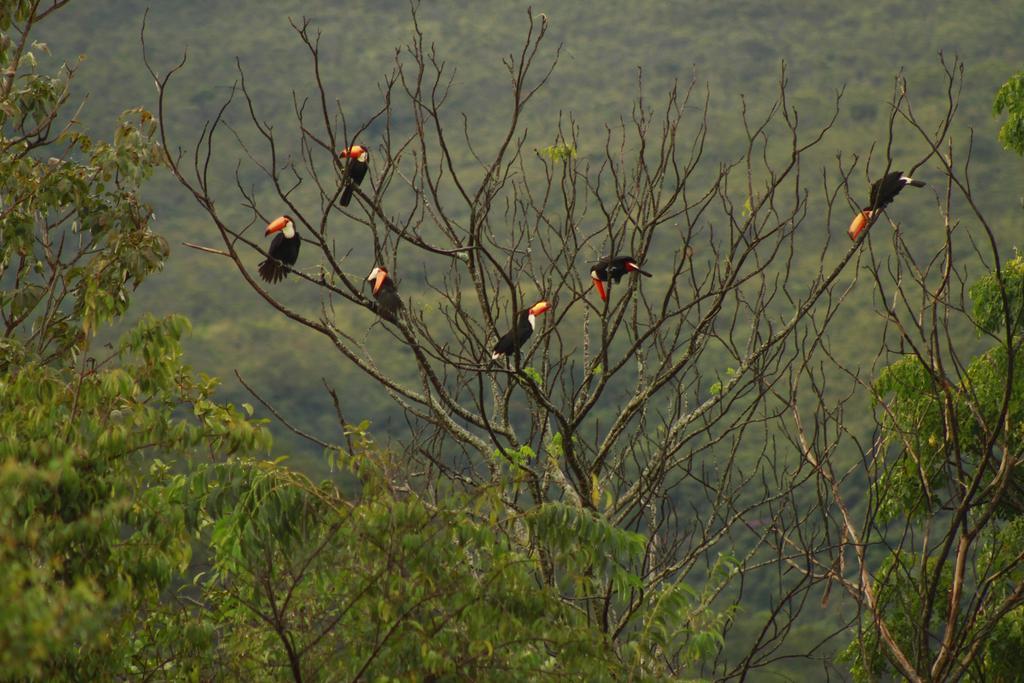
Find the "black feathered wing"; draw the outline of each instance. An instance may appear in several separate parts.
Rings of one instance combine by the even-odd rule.
[[[903,188],[905,184],[902,171],[892,171],[883,178],[876,181],[872,185],[870,196],[870,203],[866,209],[871,209],[880,210],[892,203],[896,196]]]
[[[352,198],[354,187],[360,185],[367,174],[368,164],[357,160],[350,160],[347,169],[347,178],[345,187],[340,197],[339,202],[340,206],[345,207],[349,206]]]
[[[397,291],[397,289],[388,279],[382,286],[375,297],[377,314],[382,318],[392,323],[396,322],[399,314],[403,307],[403,303]]]
[[[492,359],[496,359],[502,356],[508,357],[514,354],[517,349],[521,348],[533,333],[533,329],[529,322],[528,318],[524,316],[520,319],[515,327],[499,339],[492,353]]]
[[[272,284],[279,282],[286,277],[287,273],[296,262],[301,244],[301,238],[297,235],[289,239],[279,233],[274,238],[268,251],[269,257],[258,265],[258,273],[262,279]]]

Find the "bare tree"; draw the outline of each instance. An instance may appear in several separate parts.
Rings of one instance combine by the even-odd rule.
[[[409,417],[406,467],[393,473],[395,489],[442,493],[451,488],[500,490],[510,536],[541,558],[544,581],[558,582],[561,558],[547,549],[538,528],[517,521],[556,508],[569,520],[594,519],[611,529],[643,533],[643,553],[614,559],[615,571],[594,571],[592,583],[564,595],[616,640],[640,628],[662,599],[690,580],[709,586],[690,603],[689,622],[650,654],[675,674],[687,663],[686,645],[703,617],[727,627],[726,604],[743,600],[743,582],[759,570],[776,577],[779,587],[761,635],[738,656],[707,660],[715,676],[738,676],[773,662],[812,585],[827,578],[844,581],[855,595],[861,584],[843,578],[826,551],[805,549],[827,537],[829,549],[859,543],[849,530],[843,538],[806,507],[805,489],[816,486],[829,498],[842,478],[831,474],[819,440],[833,437],[803,430],[794,447],[777,439],[785,421],[800,417],[793,396],[818,377],[810,361],[827,349],[825,332],[849,290],[835,285],[865,240],[840,248],[830,242],[834,207],[843,230],[848,206],[847,179],[860,165],[839,163],[838,173],[805,172],[803,161],[836,124],[842,93],[836,93],[833,115],[807,132],[787,98],[787,76],[781,69],[777,98],[759,115],[742,106],[747,148],[733,160],[709,161],[709,99],[695,80],[671,90],[656,107],[645,96],[641,74],[632,111],[595,146],[568,113],[557,121],[557,134],[532,152],[523,123],[525,110],[556,67],[559,51],[545,48],[547,19],[530,14],[524,42],[503,62],[509,85],[507,125],[499,139],[474,140],[468,115],[446,110],[454,75],[422,32],[413,8],[411,42],[396,53],[395,68],[382,84],[380,109],[354,127],[323,84],[320,36],[307,20],[293,25],[310,56],[313,96],[294,95],[295,132],[287,139],[262,119],[240,63],[237,87],[187,151],[170,141],[165,124],[173,114],[169,85],[186,60],[162,75],[149,67],[159,90],[159,119],[170,170],[208,215],[223,246],[200,248],[229,259],[249,286],[296,326],[325,336],[341,356],[382,387]],[[253,276],[252,254],[268,255],[252,231],[283,212],[293,217],[305,246],[285,285],[319,292],[320,314],[307,314]],[[406,306],[394,322],[379,321],[367,333],[337,323],[351,309],[377,310],[362,281],[375,265],[383,265],[397,281]],[[610,253],[664,266],[651,280],[626,275],[603,300],[591,291],[589,263]],[[514,315],[542,299],[552,304],[528,342],[503,361],[490,357],[496,340],[516,322]],[[347,209],[337,203],[350,180],[337,152],[357,143],[370,150],[370,172]],[[375,260],[355,262],[328,225],[360,225]],[[241,156],[233,193],[210,175],[211,160],[223,153]],[[218,208],[232,193],[252,212],[247,226],[237,227]],[[820,250],[817,269],[802,279],[793,266],[811,245]],[[408,367],[388,367],[378,359],[383,343],[401,348]],[[275,190],[268,202],[246,181],[255,169]],[[956,106],[952,99],[945,126],[928,138],[938,155]],[[353,398],[328,385],[339,412]],[[800,524],[825,525],[812,538],[800,539]],[[910,117],[908,100],[901,96],[893,114]],[[796,581],[786,574],[792,564],[807,571]],[[417,291],[408,286],[413,272],[423,274]]]

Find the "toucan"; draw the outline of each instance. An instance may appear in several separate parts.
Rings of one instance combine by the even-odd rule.
[[[268,258],[261,262],[258,267],[258,271],[261,278],[270,283],[276,283],[283,279],[292,266],[296,263],[301,243],[301,239],[296,232],[292,218],[284,215],[271,222],[265,230],[265,237],[278,232],[268,250]]]
[[[377,266],[370,273],[367,280],[373,282],[372,293],[376,301],[376,312],[384,319],[394,323],[403,305],[394,282],[384,268]]]
[[[856,240],[860,234],[883,209],[890,204],[905,186],[910,185],[917,187],[924,187],[926,183],[906,176],[900,171],[892,171],[883,178],[875,181],[871,187],[869,205],[859,212],[853,219],[848,229],[848,234],[852,240]]]
[[[360,185],[366,175],[368,167],[368,151],[360,145],[355,145],[342,150],[339,154],[339,158],[347,158],[348,162],[345,171],[345,185],[338,204],[344,208],[350,205],[354,187]]]
[[[641,269],[633,257],[629,256],[623,256],[617,257],[609,256],[592,265],[590,274],[594,284],[602,300],[607,300],[607,294],[604,284],[610,280],[617,284],[627,272],[637,272],[647,277],[652,277],[652,274]]]
[[[535,317],[550,309],[551,305],[547,301],[541,300],[530,307],[519,312],[517,316],[515,327],[499,339],[492,352],[492,360],[497,360],[503,357],[512,356],[532,335],[536,322]]]

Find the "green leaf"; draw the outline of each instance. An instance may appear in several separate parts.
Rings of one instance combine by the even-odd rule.
[[[1007,120],[999,130],[998,137],[1005,149],[1013,151],[1020,155],[1024,155],[1024,72],[1019,72],[1012,76],[997,90],[993,103],[993,116],[998,116],[1006,112]]]
[[[557,143],[537,150],[538,155],[554,162],[565,162],[577,156],[577,151],[575,146],[565,143]]]
[[[534,368],[529,366],[522,369],[523,373],[528,377],[539,387],[543,387],[543,379],[540,373]]]

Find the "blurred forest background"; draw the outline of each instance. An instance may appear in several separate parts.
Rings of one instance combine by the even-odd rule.
[[[610,3],[533,3],[549,20],[548,56],[563,48],[550,82],[526,108],[527,150],[550,146],[571,115],[580,127],[579,157],[600,159],[607,133],[628,121],[633,100],[640,93],[657,108],[673,84],[695,82],[695,114],[706,92],[711,101],[705,172],[746,152],[741,108],[763,117],[776,97],[784,61],[789,101],[810,130],[828,122],[835,92],[844,90],[838,120],[824,142],[803,161],[802,177],[814,216],[825,168],[835,183],[837,159],[872,158],[872,180],[884,169],[890,100],[897,74],[906,77],[918,117],[929,122],[947,106],[940,52],[966,64],[965,86],[952,137],[958,143],[974,135],[971,167],[975,202],[984,207],[1006,258],[1019,242],[1024,174],[1021,158],[1001,151],[991,110],[994,92],[1023,62],[1024,13],[1017,2],[971,3],[909,0],[896,3],[791,3],[754,1]],[[308,18],[321,33],[322,78],[327,92],[339,100],[353,130],[380,108],[380,82],[394,69],[396,53],[412,33],[408,4],[402,1],[205,3],[194,0],[154,3],[137,0],[75,2],[40,27],[38,38],[52,44],[52,67],[86,54],[74,82],[73,98],[86,97],[76,116],[85,130],[101,138],[121,111],[138,106],[155,109],[155,87],[142,65],[139,32],[148,6],[146,45],[158,70],[172,66],[186,50],[189,62],[173,84],[164,121],[172,139],[189,146],[226,100],[242,66],[260,119],[273,125],[284,140],[295,125],[294,104],[316,93],[309,56],[288,21]],[[374,439],[400,441],[409,431],[406,417],[380,386],[343,361],[322,337],[292,325],[249,289],[226,259],[184,247],[183,242],[219,246],[217,230],[169,174],[158,171],[143,193],[158,216],[152,227],[170,242],[172,253],[162,273],[141,285],[126,319],[101,335],[112,340],[146,314],[185,313],[194,328],[185,345],[188,363],[223,380],[222,401],[256,403],[235,377],[236,372],[299,428],[334,443],[342,438],[332,403],[319,381],[325,377],[337,390],[348,423],[368,422]],[[500,60],[522,45],[528,3],[425,3],[419,10],[420,28],[454,73],[448,126],[460,126],[463,113],[474,142],[495,145],[507,125],[508,76]],[[835,354],[875,377],[882,323],[876,311],[871,278],[862,278],[827,335]],[[826,221],[806,220],[793,268],[796,283],[808,280],[820,265],[820,247],[830,238],[838,252],[847,249],[845,204],[828,235]],[[291,465],[315,478],[334,477],[321,450],[272,421],[273,457],[288,455]],[[373,249],[358,226],[337,219],[330,227],[348,272],[362,280],[373,265]],[[914,174],[930,186],[902,195],[891,212],[904,219],[918,213],[934,221],[943,178],[926,164]],[[402,294],[420,310],[431,310],[422,265],[406,258],[397,277]],[[915,135],[900,137],[898,125],[893,150],[895,170],[924,156],[927,151]],[[318,311],[319,296],[291,280],[279,285],[282,298],[301,310]],[[846,426],[868,443],[876,427],[865,396],[857,397],[864,414],[847,410]],[[915,221],[921,254],[936,252],[943,241],[941,226]],[[239,157],[218,153],[209,173],[230,190]],[[370,331],[376,320],[367,311],[338,308],[338,326]],[[866,199],[870,182],[862,164],[850,184],[850,213]],[[655,273],[671,266],[672,250],[650,253],[643,267]],[[263,177],[245,175],[267,207],[273,192]],[[802,625],[817,636],[844,623],[838,617]],[[221,216],[244,223],[250,216],[242,206],[218,206]],[[408,360],[398,345],[379,361],[399,370]],[[477,164],[462,146],[455,161],[468,170]],[[372,126],[359,141],[372,148],[379,130]],[[238,103],[226,116],[229,123],[246,116]],[[579,254],[580,270],[604,254]],[[730,637],[741,641],[745,634],[742,615]],[[840,277],[839,289],[854,276],[851,268]],[[603,400],[612,405],[623,397],[610,392]],[[800,662],[788,673],[799,677]]]
[[[528,150],[553,143],[560,117],[573,113],[582,128],[581,157],[600,155],[607,127],[628,119],[642,66],[644,96],[657,107],[675,81],[709,89],[712,113],[705,170],[743,153],[741,96],[752,114],[763,115],[777,94],[781,62],[787,65],[790,101],[808,126],[826,122],[835,90],[846,88],[839,120],[812,160],[834,171],[836,154],[866,157],[875,145],[875,174],[884,169],[884,142],[894,75],[905,75],[922,118],[945,104],[938,53],[961,56],[966,65],[966,83],[954,140],[975,132],[972,168],[978,200],[1012,246],[1019,226],[1024,165],[1000,150],[991,105],[994,92],[1020,64],[1024,14],[1015,2],[989,3],[982,12],[967,3],[910,1],[895,3],[728,2],[536,3],[531,6],[549,17],[548,53],[560,42],[564,49],[551,81],[527,107]],[[406,1],[220,3],[97,0],[72,4],[39,28],[54,46],[54,62],[87,55],[73,87],[88,98],[78,117],[97,136],[127,107],[155,107],[155,89],[140,60],[139,29],[148,6],[147,42],[155,64],[166,68],[188,50],[188,65],[172,89],[169,121],[172,138],[187,147],[221,106],[238,77],[235,59],[243,66],[261,117],[287,138],[294,127],[293,95],[301,100],[315,92],[309,57],[287,20],[308,17],[322,33],[323,80],[344,108],[352,129],[380,108],[379,82],[393,69],[396,48],[408,43],[412,29]],[[158,174],[144,195],[158,214],[153,228],[169,240],[173,252],[164,273],[141,286],[128,317],[179,312],[189,316],[195,330],[185,346],[190,364],[223,379],[225,400],[254,402],[232,373],[236,370],[299,427],[329,439],[340,437],[332,406],[318,379],[325,376],[341,389],[347,421],[370,420],[377,439],[407,432],[406,420],[381,387],[338,358],[319,335],[299,333],[247,288],[227,261],[183,247],[184,241],[217,246],[216,232],[181,188],[167,174]],[[456,75],[447,109],[454,125],[464,111],[474,139],[494,145],[507,120],[508,78],[500,59],[519,46],[525,31],[527,3],[426,3],[420,10],[421,29]],[[865,281],[831,332],[832,343],[847,357],[869,364],[877,345],[864,342],[880,324],[869,304],[873,293]],[[352,273],[363,278],[372,266],[372,249],[355,226],[338,221],[330,226]],[[289,454],[297,467],[320,476],[328,472],[319,449],[274,424],[275,454]],[[902,217],[934,205],[937,188],[901,196],[897,210]],[[416,286],[422,270],[410,260],[397,275],[401,291],[430,304]],[[908,132],[906,146],[896,139],[894,168],[923,156],[923,148]],[[807,263],[796,263],[796,274],[815,268],[822,235],[812,233],[806,225]],[[238,156],[216,155],[211,176],[231,184]],[[942,235],[919,224],[922,254],[938,244]],[[865,199],[869,182],[861,174],[850,189],[856,203]],[[822,187],[812,162],[803,168],[812,196]],[[366,311],[352,311],[352,327],[368,327],[374,320]],[[224,216],[248,219],[241,207],[220,206]],[[647,265],[655,272],[668,265],[652,253]],[[580,270],[603,253],[581,254]],[[251,177],[253,183],[270,197],[265,178]],[[308,310],[317,310],[318,297],[309,291]],[[245,109],[237,104],[227,117],[241,117]],[[374,145],[372,127],[362,142]],[[929,181],[927,167],[917,174]]]

